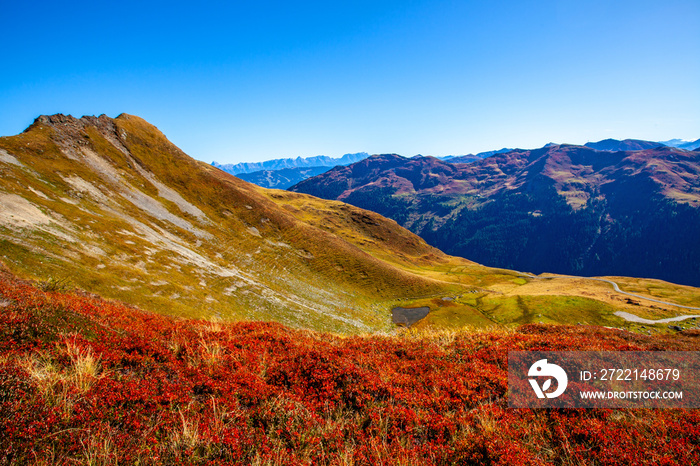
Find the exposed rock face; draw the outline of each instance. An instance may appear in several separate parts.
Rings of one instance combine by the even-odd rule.
[[[93,127],[102,130],[109,130],[114,131],[116,127],[113,119],[103,114],[97,117],[93,116],[84,116],[80,118],[76,118],[71,115],[64,115],[59,113],[52,115],[42,115],[36,118],[33,124],[28,127],[25,132],[35,129],[39,125],[50,126],[68,134],[73,135],[77,132],[83,130],[88,127]]]

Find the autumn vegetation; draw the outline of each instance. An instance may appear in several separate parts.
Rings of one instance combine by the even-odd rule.
[[[67,292],[65,283],[21,281],[7,272],[0,273],[0,464],[342,464],[435,464],[567,464],[700,464],[700,413],[693,410],[522,410],[507,408],[507,351],[517,350],[699,350],[699,336],[691,331],[651,337],[598,327],[526,325],[514,330],[407,331],[392,335],[343,336],[289,328],[277,323],[189,320],[157,315],[81,292]]]
[[[302,194],[255,187],[185,155],[154,127],[134,116],[74,118],[57,115],[41,117],[21,135],[0,138],[0,259],[8,268],[0,267],[0,465],[234,464],[238,465],[649,464],[699,464],[700,413],[690,410],[519,410],[507,408],[507,351],[513,350],[698,350],[697,330],[665,334],[668,326],[631,324],[615,314],[620,309],[654,320],[678,315],[678,308],[642,299],[631,303],[612,293],[610,284],[577,277],[529,274],[487,267],[442,253],[389,219],[336,201],[326,201]],[[698,289],[655,280],[613,277],[626,291],[686,306],[700,306]],[[392,327],[389,310],[395,306],[430,306],[430,314],[409,331]]]

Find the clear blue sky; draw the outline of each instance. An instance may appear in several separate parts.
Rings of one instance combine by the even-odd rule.
[[[293,2],[260,1],[134,2],[59,2],[3,0],[0,9],[3,25],[0,76],[0,135],[17,134],[41,114],[64,113],[76,116],[127,113],[139,115],[159,127],[172,141],[198,160],[230,163],[322,154],[336,157],[349,152],[450,155],[510,147],[534,148],[549,142],[583,143],[608,137],[658,140],[700,137],[700,1],[692,0],[353,1]]]

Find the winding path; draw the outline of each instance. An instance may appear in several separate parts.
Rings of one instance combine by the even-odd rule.
[[[615,291],[622,294],[662,304],[670,305],[681,308],[693,310],[700,310],[700,307],[694,307],[686,306],[674,303],[663,301],[652,298],[623,291],[619,287],[617,283],[610,280],[596,278],[584,277],[580,278],[586,278],[590,280],[593,280],[605,282],[612,284]],[[682,316],[685,317],[700,317],[700,316]]]
[[[686,315],[669,318],[654,320],[642,318],[630,313],[622,311],[618,311],[613,314],[630,322],[646,324],[654,324],[674,322],[695,318],[700,318],[700,315]],[[700,307],[695,307],[687,306],[660,300],[637,294],[626,292],[621,290],[616,282],[606,279],[587,277],[575,277],[604,282],[611,284],[616,292],[622,294],[645,300],[662,304],[674,306],[680,308],[692,310],[700,310]],[[524,274],[530,277],[538,279],[543,278],[527,273]]]
[[[681,321],[700,317],[700,315],[687,315],[655,320],[642,318],[630,313],[622,311],[616,311],[615,315],[624,319],[627,321],[632,322],[651,325],[665,323]],[[616,292],[626,295],[645,300],[662,304],[669,305],[685,309],[696,310],[700,310],[700,308],[682,305],[659,300],[652,298],[623,291],[619,287],[617,283],[606,279],[593,278],[585,277],[591,280],[601,281],[611,284]]]
[[[700,317],[700,315],[689,315],[655,320],[642,318],[633,314],[623,311],[617,311],[613,314],[624,319],[629,322],[633,322],[643,324],[650,324],[648,325],[676,322],[694,318]]]

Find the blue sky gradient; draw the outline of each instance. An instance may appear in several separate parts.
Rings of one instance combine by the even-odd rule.
[[[39,114],[136,114],[154,124],[187,153],[200,160],[230,163],[322,154],[337,157],[349,152],[443,155],[472,153],[506,147],[537,148],[551,141],[581,144],[610,137],[656,140],[700,138],[700,4],[697,0],[631,1],[524,0],[520,1],[185,2],[1,2],[0,13],[5,19],[0,76],[0,136],[21,133]]]

